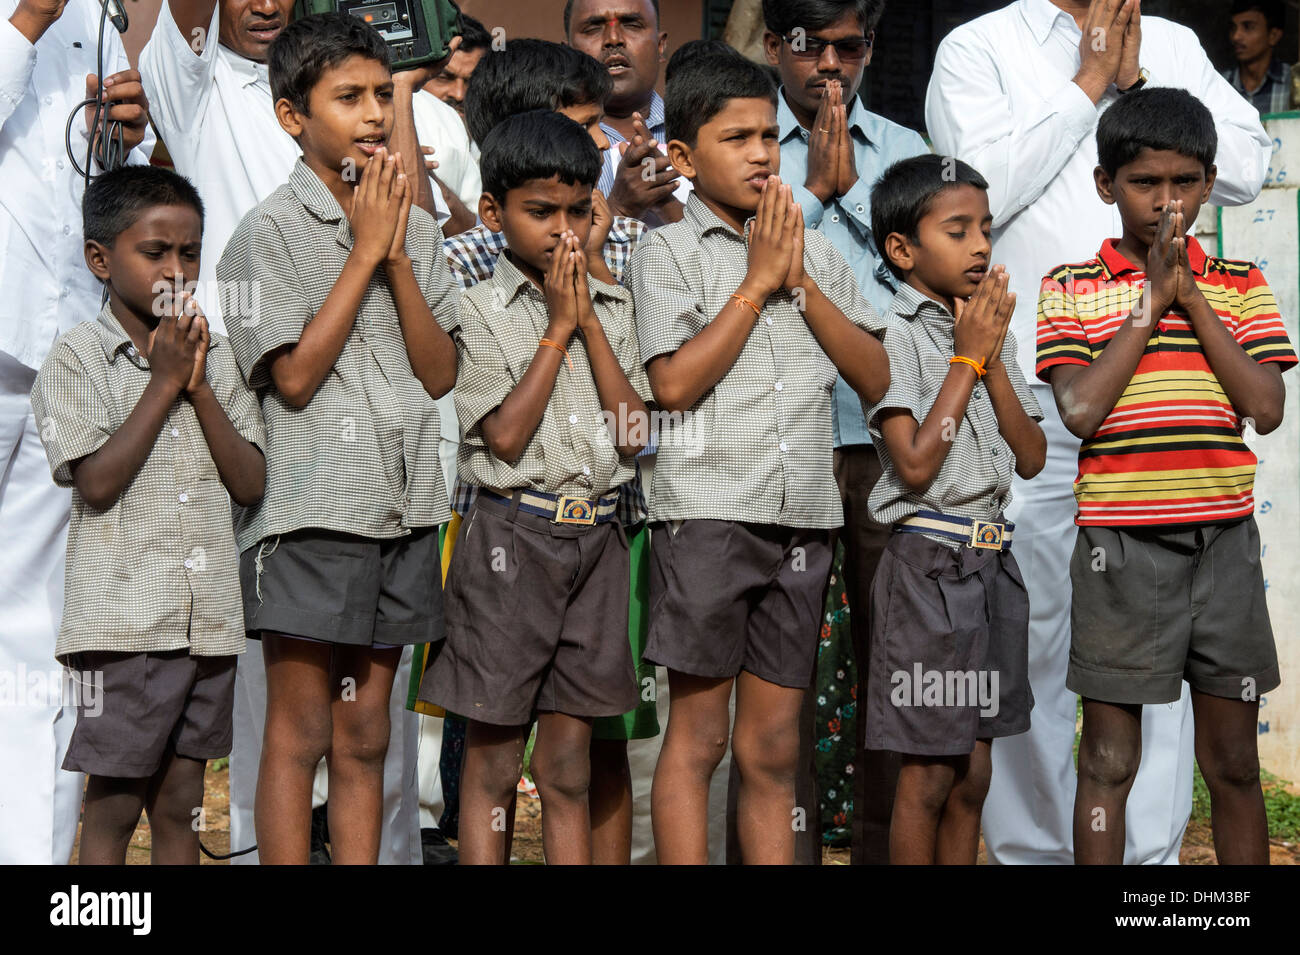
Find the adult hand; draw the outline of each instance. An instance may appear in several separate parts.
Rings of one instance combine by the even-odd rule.
[[[1134,0],[1132,14],[1124,34],[1120,65],[1116,78],[1117,89],[1128,90],[1140,80],[1141,74],[1140,56],[1141,38],[1141,0]]]
[[[49,27],[60,18],[65,8],[67,0],[20,0],[10,19],[11,24],[34,45]]]
[[[646,210],[670,199],[675,191],[680,173],[672,167],[668,159],[658,151],[658,143],[649,133],[640,114],[634,114],[634,135],[630,142],[621,145],[622,157],[616,169],[615,179],[609,197],[612,213],[638,219]]]
[[[148,126],[148,103],[139,72],[129,69],[104,77],[104,95],[109,121],[119,121],[122,125],[123,144],[127,152],[137,147],[143,140]],[[94,74],[86,74],[86,99],[96,98],[98,87],[98,77]],[[98,131],[91,129],[94,109],[87,106],[85,113],[87,131],[96,136]]]
[[[585,247],[586,256],[602,256],[612,225],[612,216],[607,199],[597,190],[592,190],[592,209],[593,223]]]
[[[808,169],[804,185],[818,200],[824,203],[838,194],[841,139],[837,127],[840,118],[834,102],[839,98],[840,85],[838,81],[829,81],[824,88],[813,126],[809,132],[808,153]]]
[[[1116,81],[1123,55],[1125,34],[1130,24],[1136,0],[1092,0],[1082,26],[1082,34],[1079,44],[1081,64],[1074,80],[1094,102],[1098,101],[1110,85]]]

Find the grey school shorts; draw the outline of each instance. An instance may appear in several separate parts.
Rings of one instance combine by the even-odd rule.
[[[78,693],[78,716],[62,769],[105,777],[145,778],[156,773],[169,743],[178,755],[203,760],[228,756],[232,748],[232,719],[236,656],[191,656],[187,648],[168,652],[122,653],[91,651],[74,654],[69,662],[74,678],[84,683]]]
[[[1266,603],[1257,526],[1253,517],[1235,523],[1177,528],[1117,528],[1080,525],[1071,562],[1072,600],[1072,638],[1066,687],[1090,699],[1121,704],[1159,704],[1178,700],[1184,679],[1197,691],[1217,697],[1252,700],[1280,685],[1278,659]]]
[[[424,675],[417,698],[479,722],[505,726],[527,725],[537,712],[556,712],[583,718],[616,717],[637,707],[640,695],[628,634],[630,551],[622,527],[616,519],[591,525],[559,524],[480,494],[465,519],[448,569],[446,597],[446,640]]]
[[[791,688],[806,688],[812,679],[831,557],[828,531],[718,520],[696,519],[652,524],[649,585],[650,625],[644,659],[676,671],[705,678],[733,678],[744,670],[768,682]]]
[[[882,556],[872,587],[865,748],[926,756],[957,756],[970,754],[977,740],[1015,735],[1029,730],[1033,698],[1028,678],[1028,595],[1012,552],[948,546],[918,534],[894,532]]]
[[[264,631],[353,646],[394,646],[436,642],[443,638],[441,571],[437,527],[414,528],[408,536],[390,539],[375,539],[318,529],[307,529],[267,539],[240,554],[240,577],[248,637],[257,638]]]

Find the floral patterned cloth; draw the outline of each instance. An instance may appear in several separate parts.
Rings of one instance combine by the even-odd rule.
[[[828,846],[849,845],[853,805],[853,770],[858,694],[858,683],[849,626],[850,613],[842,571],[845,547],[837,543],[828,584],[825,611],[819,639],[815,688],[817,693],[815,762],[823,843]]]

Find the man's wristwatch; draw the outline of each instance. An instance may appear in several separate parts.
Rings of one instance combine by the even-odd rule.
[[[1140,68],[1138,80],[1133,84],[1127,88],[1121,89],[1117,87],[1117,92],[1121,95],[1131,93],[1143,88],[1147,83],[1149,79],[1149,72],[1144,68]]]

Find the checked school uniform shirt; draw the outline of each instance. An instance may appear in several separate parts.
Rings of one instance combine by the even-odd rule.
[[[445,240],[444,247],[452,275],[464,290],[491,279],[497,261],[507,247],[506,236],[481,225]],[[641,221],[623,216],[615,216],[603,250],[603,256],[612,275],[619,284],[623,283],[627,263],[637,243],[648,229]],[[645,519],[646,504],[639,480],[634,480],[621,488],[617,514],[624,527],[634,527]],[[459,514],[467,514],[472,506],[477,493],[477,488],[458,479],[452,492],[451,509]]]
[[[274,388],[266,356],[283,346],[296,344],[332,289],[352,249],[353,237],[347,217],[323,182],[299,158],[288,181],[242,219],[217,267],[231,343],[242,373],[261,400],[269,440],[267,484],[263,502],[250,509],[236,508],[236,526],[241,552],[265,538],[311,527],[378,539],[400,538],[412,528],[438,525],[450,517],[438,454],[439,420],[434,402],[412,371],[389,283],[382,267],[373,274],[342,352],[305,408],[296,409]],[[421,209],[411,208],[405,244],[418,282],[436,320],[450,331],[456,326],[458,293],[450,277],[437,224]]]
[[[1143,353],[1133,377],[1097,431],[1081,444],[1075,490],[1078,525],[1150,526],[1228,522],[1251,516],[1256,458],[1241,438],[1242,423],[1210,366],[1187,317],[1176,308],[1162,316]],[[1046,381],[1053,366],[1068,364],[1087,366],[1096,360],[1140,299],[1147,275],[1116,250],[1114,240],[1105,241],[1097,258],[1081,264],[1060,266],[1044,279],[1039,304],[1037,376]],[[1188,259],[1201,292],[1247,354],[1259,363],[1276,362],[1285,371],[1297,362],[1272,292],[1259,269],[1250,263],[1208,257],[1196,239],[1188,237]]]
[[[183,395],[176,399],[144,464],[109,508],[98,512],[74,490],[68,536],[64,607],[55,653],[60,660],[82,651],[161,652],[188,648],[193,656],[241,654],[245,648],[245,630],[230,502],[191,402]],[[105,303],[96,320],[78,325],[59,338],[37,375],[31,401],[56,485],[73,488],[72,464],[101,448],[133,412],[151,378],[150,366]],[[206,358],[205,377],[239,435],[264,450],[268,444],[256,396],[246,387],[226,338],[214,332]]]
[[[492,455],[483,436],[480,422],[514,390],[535,356],[550,320],[543,292],[505,256],[500,257],[492,278],[468,291],[462,300],[458,342],[458,375],[455,389],[457,414],[465,433],[457,457],[460,477],[466,483],[508,491],[523,488],[552,494],[594,498],[633,479],[636,472],[635,459],[621,456],[610,437],[582,336],[576,333],[566,345],[573,366],[563,359],[543,417],[518,460],[511,464]],[[653,399],[640,357],[630,294],[620,286],[606,284],[588,276],[593,307],[613,351],[634,389],[646,402]]]
[[[650,520],[716,519],[818,529],[839,527],[843,523],[841,499],[833,475],[831,400],[837,370],[808,327],[792,293],[782,290],[769,297],[733,367],[678,421],[661,422],[658,451],[650,497]],[[713,213],[696,194],[687,199],[683,221],[652,230],[638,246],[628,269],[644,361],[673,352],[704,329],[728,302],[747,274],[747,240]],[[860,292],[850,266],[821,233],[805,228],[805,269],[825,294],[853,323],[879,336],[885,325]]]
[[[924,509],[979,520],[993,520],[1010,505],[1016,457],[1001,434],[994,406],[983,379],[975,383],[964,415],[938,474],[925,492],[918,494],[905,485],[892,461],[880,427],[880,412],[889,409],[908,410],[919,424],[930,414],[954,357],[953,318],[946,308],[905,283],[891,305],[884,345],[890,360],[891,384],[882,401],[864,410],[882,465],[882,474],[871,493],[868,504],[875,521],[894,525]],[[1009,331],[999,354],[1014,390],[1027,415],[1040,422],[1043,414],[1018,365],[1015,336]],[[963,545],[938,535],[923,535],[956,550]]]

